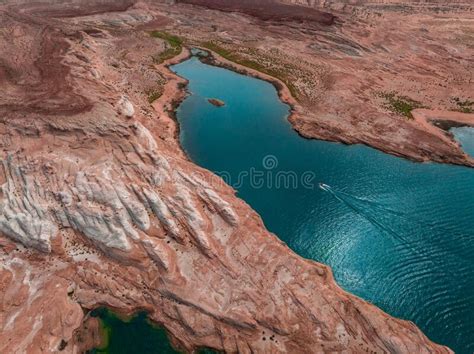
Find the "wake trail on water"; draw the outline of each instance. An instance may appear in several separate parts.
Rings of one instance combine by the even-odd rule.
[[[441,255],[445,254],[449,248],[450,253],[455,254],[471,264],[472,258],[468,255],[462,254],[463,244],[456,244],[452,239],[447,239],[444,235],[458,236],[454,241],[460,241],[459,243],[472,241],[472,237],[466,237],[466,235],[449,230],[443,227],[424,220],[417,219],[407,214],[387,207],[380,203],[354,196],[344,192],[335,190],[327,184],[320,183],[320,188],[329,193],[337,200],[349,207],[353,211],[367,220],[376,227],[385,233],[393,237],[400,245],[418,256],[431,263]],[[403,220],[402,221],[416,224],[424,228],[428,228],[432,231],[443,231],[430,233],[429,244],[431,250],[423,249],[426,247],[420,247],[420,243],[426,243],[427,239],[421,240],[410,240],[405,237],[387,224],[388,220],[393,220],[393,215]],[[377,213],[379,214],[377,219]]]
[[[426,258],[426,256],[411,246],[409,242],[408,242],[399,234],[393,230],[389,227],[384,225],[370,215],[364,212],[353,204],[342,198],[328,185],[319,185],[322,189],[328,192],[332,195],[338,200],[346,205],[351,209],[358,214],[362,216],[378,228],[392,236],[402,244],[421,257]]]
[[[456,252],[449,252],[441,247],[435,242],[430,242],[430,249],[427,249],[425,244],[421,241],[422,245],[411,242],[398,232],[384,222],[383,217],[387,215],[382,213],[382,222],[374,214],[371,210],[375,210],[389,211],[389,217],[394,215],[406,217],[405,214],[394,210],[390,210],[373,201],[355,197],[343,192],[335,191],[329,185],[320,184],[320,188],[329,193],[337,200],[344,204],[357,214],[369,221],[372,225],[382,231],[382,233],[390,236],[396,248],[400,248],[401,254],[403,258],[402,264],[394,264],[394,268],[387,276],[393,280],[393,284],[397,284],[409,282],[416,284],[420,281],[420,277],[426,276],[433,277],[432,286],[436,286],[444,289],[445,283],[442,279],[446,277],[463,279],[461,268],[459,262],[462,261],[467,268],[472,268],[472,262],[470,258],[465,259]],[[450,260],[447,259],[446,255],[451,255]],[[440,277],[441,273],[445,275]]]

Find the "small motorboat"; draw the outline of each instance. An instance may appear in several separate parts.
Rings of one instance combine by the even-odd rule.
[[[322,183],[319,183],[319,187],[323,190],[328,191],[330,188],[330,186],[326,184]]]

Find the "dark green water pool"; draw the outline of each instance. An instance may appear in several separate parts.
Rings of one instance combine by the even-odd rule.
[[[100,319],[104,342],[102,348],[96,348],[91,350],[86,354],[184,354],[173,348],[169,340],[166,330],[149,321],[145,312],[141,312],[129,318],[124,318],[117,315],[105,308],[100,308],[93,311],[91,315]],[[197,354],[218,354],[218,352],[208,348],[202,348],[197,351]]]
[[[102,329],[105,335],[105,340],[104,347],[92,350],[87,354],[127,354],[136,353],[179,354],[179,352],[173,349],[168,339],[166,331],[162,328],[151,324],[147,319],[146,313],[140,313],[126,320],[117,316],[112,312],[104,308],[93,310],[92,316],[100,318]]]
[[[350,146],[300,138],[287,121],[288,107],[281,103],[273,86],[265,82],[201,63],[196,57],[173,67],[174,72],[189,80],[189,96],[178,109],[177,116],[180,123],[182,146],[194,162],[219,174],[237,189],[239,196],[250,204],[262,217],[268,229],[274,232],[301,256],[319,261],[331,266],[338,282],[343,288],[372,302],[394,316],[414,321],[433,341],[447,345],[460,354],[474,352],[474,169],[436,164],[418,164],[388,155],[364,146]],[[107,312],[101,315],[109,329],[110,341],[106,353],[173,353],[164,332],[150,326],[143,315],[126,324]],[[473,141],[462,131],[454,133],[468,151]],[[225,101],[225,107],[215,107],[208,102],[209,97]],[[320,188],[320,181],[328,185]]]
[[[181,129],[181,144],[194,162],[221,175],[238,190],[238,195],[250,204],[262,217],[268,229],[274,232],[300,255],[328,264],[333,268],[337,280],[342,287],[374,303],[394,316],[414,321],[432,340],[449,346],[460,353],[473,353],[474,346],[474,169],[436,164],[419,164],[385,154],[364,146],[350,146],[300,138],[287,121],[288,107],[280,102],[273,85],[223,69],[202,64],[196,57],[173,67],[174,72],[189,80],[190,95],[179,107],[177,114]],[[208,103],[207,98],[218,98],[227,104],[223,107],[216,107]],[[325,190],[318,187],[320,181],[328,185]]]

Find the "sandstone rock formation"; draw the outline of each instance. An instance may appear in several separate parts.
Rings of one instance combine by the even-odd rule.
[[[322,11],[329,12],[335,16],[334,24],[329,25],[316,21],[282,21],[227,13],[224,5],[224,12],[202,10],[196,18],[197,7],[181,5],[168,8],[169,14],[181,24],[173,30],[197,43],[219,51],[245,64],[278,78],[289,87],[296,100],[288,100],[294,106],[291,124],[302,136],[351,144],[362,143],[392,154],[418,161],[434,161],[473,166],[474,160],[465,154],[449,134],[438,129],[436,134],[410,115],[411,109],[422,108],[437,111],[455,111],[470,112],[469,125],[474,126],[474,82],[471,59],[474,55],[472,24],[474,20],[474,6],[471,2],[407,1],[341,1],[281,0],[280,3],[304,5]],[[268,1],[258,2],[264,9],[272,8]],[[205,0],[192,0],[207,7]],[[469,109],[459,103],[470,103]]]
[[[0,172],[0,353],[80,352],[96,340],[84,340],[86,311],[101,306],[107,306],[123,313],[146,309],[153,320],[164,325],[177,346],[188,351],[203,346],[231,352],[355,352],[448,353],[449,349],[430,342],[414,324],[393,318],[366,302],[341,290],[326,266],[300,258],[266,230],[258,215],[234,195],[234,191],[215,176],[191,163],[178,146],[175,123],[167,113],[182,93],[177,87],[184,82],[170,73],[164,65],[154,65],[153,57],[165,49],[163,41],[151,37],[147,31],[173,22],[167,13],[172,6],[165,4],[163,9],[111,1],[85,2],[74,13],[74,2],[7,3],[1,5],[0,60],[0,144],[2,149]],[[151,107],[146,94],[158,86],[164,94]]]

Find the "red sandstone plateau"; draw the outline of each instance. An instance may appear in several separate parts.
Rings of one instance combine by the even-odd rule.
[[[0,200],[0,353],[83,352],[97,343],[97,324],[89,315],[90,310],[104,305],[126,315],[145,309],[152,320],[164,326],[176,348],[189,352],[203,346],[227,352],[258,353],[361,352],[420,353],[449,353],[449,349],[431,342],[413,323],[393,318],[374,306],[338,288],[328,267],[302,258],[266,230],[259,216],[217,177],[190,162],[180,148],[171,112],[184,94],[184,81],[169,71],[165,64],[176,63],[189,56],[186,48],[169,59],[170,43],[149,34],[156,29],[181,36],[187,46],[209,47],[224,56],[217,61],[274,81],[282,97],[294,106],[293,125],[304,136],[362,144],[414,159],[474,164],[451,137],[430,123],[434,121],[473,125],[473,114],[456,112],[459,102],[472,101],[473,16],[470,4],[371,4],[298,1],[299,6],[322,6],[321,12],[335,13],[335,24],[291,18],[260,18],[245,9],[219,9],[166,1],[8,1],[0,3],[0,85],[1,189]],[[383,92],[393,92],[421,103],[410,119],[387,108]],[[245,68],[231,61],[243,64],[258,60],[262,67]]]

